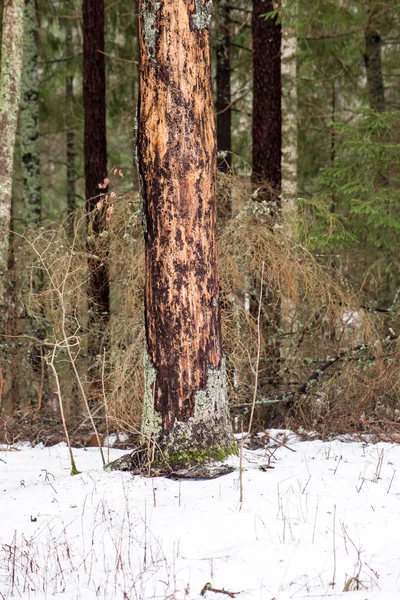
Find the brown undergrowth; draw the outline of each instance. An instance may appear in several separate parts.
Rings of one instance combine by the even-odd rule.
[[[366,299],[352,292],[339,271],[310,252],[298,224],[307,217],[299,213],[296,224],[281,223],[271,214],[267,203],[260,201],[247,179],[221,175],[218,186],[219,216],[218,224],[219,268],[224,344],[227,359],[229,397],[236,422],[247,418],[254,395],[255,370],[258,363],[258,384],[255,396],[259,427],[283,425],[328,436],[333,432],[371,432],[384,435],[400,433],[400,356],[395,311],[378,314],[369,307]],[[15,254],[20,258],[15,295],[18,319],[14,337],[8,340],[14,380],[18,381],[18,393],[3,399],[3,426],[7,422],[7,431],[35,423],[48,434],[61,428],[53,372],[49,367],[52,355],[59,380],[66,420],[74,435],[90,430],[94,421],[102,434],[114,430],[138,433],[143,393],[143,353],[144,341],[143,304],[144,268],[140,202],[137,193],[118,196],[114,193],[102,199],[108,206],[105,232],[97,240],[94,252],[98,262],[108,261],[111,290],[111,316],[102,354],[98,359],[102,374],[101,397],[88,398],[93,420],[88,417],[83,396],[89,390],[86,360],[87,328],[87,251],[85,242],[86,214],[78,211],[74,216],[73,238],[68,223],[26,232],[16,240]],[[30,352],[38,350],[44,367],[39,382],[29,359]],[[257,318],[262,264],[264,268],[262,299],[258,332]],[[32,319],[41,324],[42,336],[28,329]],[[40,276],[40,287],[31,283]],[[259,343],[261,360],[256,361]]]

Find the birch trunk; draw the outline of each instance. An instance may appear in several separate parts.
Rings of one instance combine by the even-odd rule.
[[[296,217],[296,207],[295,202],[297,195],[297,137],[298,133],[297,120],[297,61],[296,57],[297,49],[297,1],[283,0],[281,4],[282,22],[281,65],[282,100],[282,209],[284,220],[292,223]]]
[[[0,131],[1,135],[0,154],[0,404],[1,404],[4,381],[4,366],[3,362],[6,348],[6,344],[3,336],[6,328],[7,312],[8,280],[8,260],[11,208],[13,165],[14,149],[16,134],[21,87],[23,40],[23,30],[24,0],[6,0],[3,13],[2,46],[0,80]]]
[[[223,458],[235,449],[228,410],[224,359],[222,349],[216,246],[216,136],[211,84],[209,25],[211,2],[204,4],[202,0],[140,0],[139,5],[139,71],[140,85],[139,108],[138,157],[144,213],[145,259],[146,280],[145,291],[146,354],[145,359],[145,392],[142,429],[145,438],[154,437],[172,462],[204,461],[210,458]]]
[[[282,0],[281,7],[282,36],[281,49],[282,106],[282,221],[287,235],[291,237],[297,237],[297,210],[296,206],[297,190],[297,139],[298,135],[297,116],[297,57],[297,29],[298,7],[297,0]],[[281,328],[284,335],[281,342],[280,351],[281,357],[284,361],[281,368],[281,376],[293,380],[299,379],[295,368],[299,358],[297,349],[292,342],[297,330],[296,315],[296,303],[293,299],[293,293],[297,286],[296,281],[292,281],[292,290],[281,284]]]

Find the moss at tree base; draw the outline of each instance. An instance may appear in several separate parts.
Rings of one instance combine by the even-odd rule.
[[[225,445],[212,444],[208,448],[174,448],[171,446],[166,447],[159,444],[143,445],[114,461],[105,467],[106,471],[119,470],[132,472],[136,474],[145,474],[149,476],[175,474],[177,470],[194,467],[197,465],[205,465],[217,462],[221,463],[230,456],[238,454],[238,447],[235,441]],[[210,479],[216,475],[210,475]]]

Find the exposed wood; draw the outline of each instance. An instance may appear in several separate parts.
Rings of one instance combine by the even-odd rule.
[[[139,64],[140,80],[138,154],[144,212],[145,259],[146,281],[145,288],[146,354],[146,387],[143,425],[145,433],[149,435],[158,428],[165,433],[179,428],[191,437],[195,430],[186,431],[189,421],[198,434],[191,442],[194,448],[206,447],[213,442],[226,448],[232,441],[227,407],[224,363],[222,349],[216,246],[216,137],[211,81],[209,29],[211,2],[204,3],[200,0],[155,1],[141,0],[139,4]]]

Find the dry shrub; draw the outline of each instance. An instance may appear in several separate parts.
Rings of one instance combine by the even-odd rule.
[[[332,431],[358,431],[399,421],[398,402],[400,380],[396,340],[382,345],[375,343],[386,330],[374,313],[361,309],[363,299],[352,293],[337,271],[307,250],[307,240],[300,237],[298,224],[281,223],[272,215],[268,204],[260,200],[248,179],[222,175],[218,183],[218,230],[219,268],[224,344],[228,367],[228,391],[232,405],[240,405],[242,413],[253,400],[258,336],[258,317],[261,269],[264,264],[260,327],[260,347],[261,357],[256,401],[261,407],[281,394],[290,394],[304,387],[301,393],[290,395],[290,402],[279,402],[274,423],[316,430],[325,435]],[[140,202],[137,194],[126,194],[113,201],[113,212],[93,251],[99,260],[109,263],[111,294],[111,317],[106,335],[107,355],[98,357],[104,374],[104,396],[94,399],[99,421],[104,422],[103,402],[111,429],[135,431],[139,428],[143,388],[143,355],[144,339],[143,308],[144,262]],[[85,356],[87,325],[87,253],[85,241],[86,214],[77,212],[73,240],[67,235],[71,228],[65,224],[31,233],[22,241],[30,247],[30,276],[39,271],[44,275],[40,291],[31,285],[27,294],[26,278],[21,271],[24,310],[32,317],[39,315],[46,328],[46,352],[50,344],[62,338],[60,324],[64,318],[82,378],[86,385]],[[71,394],[72,378],[65,351],[61,346],[57,364],[71,420],[82,412],[76,393]],[[320,366],[339,354],[339,359],[316,375]],[[265,426],[270,424],[273,415],[270,409],[263,417]]]

